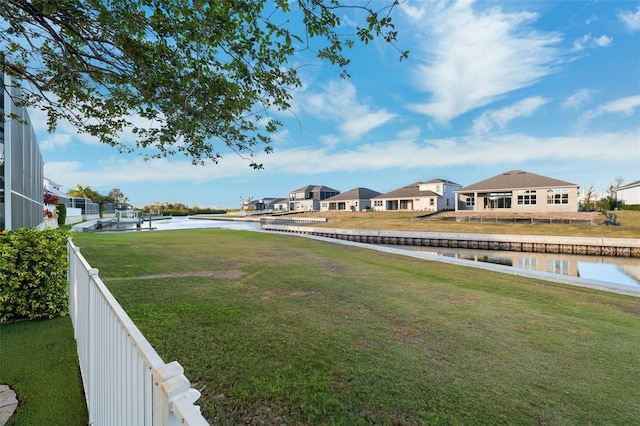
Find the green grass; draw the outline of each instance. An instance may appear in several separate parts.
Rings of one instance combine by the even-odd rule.
[[[194,230],[119,234],[74,234],[75,242],[165,361],[178,360],[185,368],[185,374],[202,393],[199,403],[206,418],[214,424],[640,424],[640,355],[640,307],[636,298],[421,260],[291,236],[223,230]]]
[[[295,216],[327,217],[329,222],[316,224],[312,226],[335,228],[350,229],[389,230],[432,232],[476,233],[530,235],[544,235],[620,238],[640,238],[640,211],[618,211],[614,212],[621,226],[552,224],[498,223],[461,222],[430,220],[412,220],[422,212],[407,212],[310,212]],[[590,216],[591,212],[584,215]]]
[[[87,425],[88,417],[78,365],[78,360],[71,322],[69,316],[48,320],[26,321],[0,325],[0,383],[9,385],[16,392],[19,403],[17,410],[9,421],[8,425],[59,425],[63,426],[76,425]]]

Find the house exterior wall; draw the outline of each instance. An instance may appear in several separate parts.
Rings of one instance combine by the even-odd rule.
[[[33,127],[30,123],[29,116],[26,108],[17,107],[12,100],[20,97],[20,90],[13,86],[9,77],[1,74],[2,78],[0,82],[0,92],[2,96],[0,107],[1,122],[0,135],[0,227],[9,230],[13,230],[26,227],[38,226],[44,223],[44,204],[43,200],[44,190],[43,161]],[[17,119],[6,120],[6,114],[13,114]]]
[[[462,211],[504,211],[528,213],[563,212],[574,212],[578,210],[578,186],[573,186],[549,188],[551,187],[490,191],[460,193],[456,208]]]
[[[451,210],[455,209],[455,203],[456,195],[454,191],[460,189],[461,185],[446,181],[435,180],[418,184],[416,192],[430,192],[436,195],[420,195],[401,197],[375,197],[372,201],[372,210],[377,211],[430,211]]]
[[[288,211],[294,212],[295,211],[320,211],[321,202],[324,199],[332,197],[340,193],[341,192],[322,186],[314,186],[310,185],[310,186],[290,192],[289,196]]]
[[[288,210],[291,211],[315,211],[319,210],[320,204],[320,200],[310,199],[297,199],[295,200],[290,200]]]
[[[623,189],[617,189],[616,196],[617,200],[627,205],[640,205],[640,182],[638,185],[627,187]]]
[[[372,204],[370,199],[355,199],[352,200],[328,201],[324,200],[320,202],[320,211],[326,212],[329,211],[363,211],[371,209]]]

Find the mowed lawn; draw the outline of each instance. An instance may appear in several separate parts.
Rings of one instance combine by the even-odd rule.
[[[295,236],[213,229],[109,234],[72,234],[75,243],[165,361],[179,360],[192,384],[203,393],[198,403],[210,424],[385,424],[640,424],[640,299],[631,297],[405,257]]]

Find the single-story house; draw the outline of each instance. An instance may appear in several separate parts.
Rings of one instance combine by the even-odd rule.
[[[437,211],[449,209],[454,209],[455,199],[454,191],[461,188],[461,185],[447,180],[437,178],[423,182],[417,182],[378,196],[372,198],[372,209],[375,211],[395,211],[399,210],[418,211]]]
[[[321,201],[334,196],[340,193],[338,190],[321,185],[308,185],[290,192],[289,197],[289,206],[288,210],[291,212],[312,211],[319,211]]]
[[[616,200],[620,203],[626,205],[640,205],[640,180],[638,180],[629,184],[621,186],[616,189]]]
[[[380,192],[366,188],[358,187],[350,190],[322,200],[320,204],[320,211],[366,211],[371,209],[371,198],[375,197],[381,194]]]
[[[578,191],[579,185],[519,170],[511,170],[465,187],[454,191],[457,198],[455,205],[456,211],[503,211],[532,213],[537,212],[574,212],[578,210]]]
[[[266,211],[287,211],[288,209],[288,201],[290,201],[286,198],[271,198],[265,206]]]

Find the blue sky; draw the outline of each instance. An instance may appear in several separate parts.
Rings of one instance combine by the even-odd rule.
[[[291,111],[276,115],[285,124],[273,139],[274,154],[257,156],[265,170],[256,171],[234,153],[224,151],[221,163],[195,167],[183,156],[145,162],[139,155],[123,155],[62,123],[54,134],[47,134],[45,120],[38,111],[31,111],[44,159],[46,177],[62,185],[64,191],[81,184],[105,194],[118,187],[138,208],[158,201],[237,209],[241,198],[287,197],[290,191],[309,184],[330,186],[343,192],[356,187],[367,187],[384,193],[414,182],[442,178],[465,186],[509,170],[520,169],[603,191],[620,176],[626,184],[640,179],[640,1],[509,1],[451,2],[407,1],[392,15],[399,33],[398,48],[410,50],[410,59],[399,62],[399,52],[381,40],[349,50],[351,79],[340,80],[339,70],[308,55],[297,57],[305,85],[295,92]],[[356,16],[344,15],[344,24],[348,26]]]

